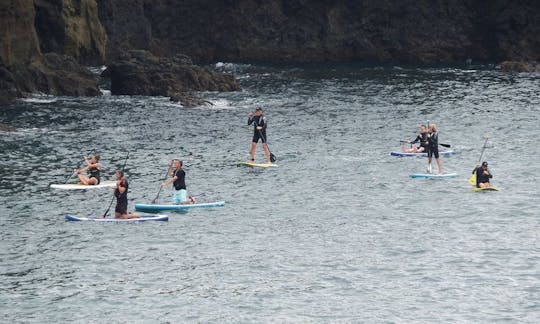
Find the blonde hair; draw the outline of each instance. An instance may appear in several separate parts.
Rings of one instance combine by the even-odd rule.
[[[431,123],[429,129],[433,132],[437,132],[437,127],[435,123]]]

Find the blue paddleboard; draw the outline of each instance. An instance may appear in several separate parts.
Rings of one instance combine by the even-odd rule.
[[[410,177],[413,178],[425,178],[441,179],[452,178],[457,177],[457,173],[453,173],[441,174],[442,175],[437,174],[423,173],[413,173],[415,174],[410,174]]]
[[[399,151],[391,151],[390,154],[391,156],[402,157],[427,157],[427,153],[407,153]],[[454,151],[450,150],[446,151],[441,151],[439,152],[440,156],[448,157],[454,154]]]
[[[134,222],[157,221],[168,221],[168,215],[159,215],[151,214],[153,215],[143,214],[138,218],[125,219],[109,218],[95,217],[97,218],[80,217],[68,214],[66,214],[64,218],[68,221],[81,221],[104,222],[117,222],[121,223],[128,222]]]
[[[164,205],[154,204],[135,204],[135,210],[140,211],[146,212],[157,211],[163,211],[168,210],[177,211],[186,210],[194,208],[206,208],[224,206],[226,202],[222,201],[206,203],[187,204],[181,205],[183,204],[177,204],[179,205],[173,204]]]

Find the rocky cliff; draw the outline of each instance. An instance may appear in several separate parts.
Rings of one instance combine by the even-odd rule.
[[[297,0],[236,0],[211,1],[207,0],[98,0],[100,18],[109,36],[108,57],[113,59],[129,48],[147,49],[157,54],[185,53],[198,61],[259,61],[282,62],[359,61],[377,63],[462,63],[468,60],[479,62],[497,62],[505,60],[540,61],[540,2],[532,0],[517,1],[507,0],[478,1],[474,0],[423,1],[384,0],[370,1],[321,0],[317,1]]]
[[[0,4],[0,102],[5,102],[25,91],[41,91],[53,94],[76,95],[98,95],[96,79],[77,64],[100,64],[114,62],[129,50],[147,50],[155,55],[172,57],[180,53],[187,54],[197,62],[224,61],[294,62],[357,61],[373,63],[422,64],[444,63],[520,61],[540,62],[540,0],[496,0],[488,1],[466,0],[433,1],[429,0],[366,0],[362,1],[334,0],[219,0],[2,0]],[[505,70],[517,65],[521,69],[531,65],[517,64],[505,64]],[[185,87],[181,83],[173,89]]]
[[[69,23],[58,24],[63,26],[63,34],[56,30],[54,24],[47,25],[44,29],[50,28],[49,33],[56,35],[63,35],[65,46],[54,53],[42,54],[42,46],[53,39],[48,36],[38,33],[41,19],[36,14],[36,9],[54,4],[56,9],[72,5],[71,1],[52,1],[48,2],[23,0],[3,0],[0,4],[0,104],[8,103],[15,98],[30,92],[40,92],[57,95],[88,96],[100,95],[96,78],[91,72],[80,66],[76,59],[80,58],[82,53],[92,53],[91,56],[99,55],[99,50],[93,51],[94,43],[74,42],[70,41]],[[79,19],[83,10],[71,12],[71,19],[61,9],[58,14],[66,22]],[[95,12],[93,16],[89,15],[85,19],[99,23],[97,16],[97,6],[94,1]],[[105,50],[103,46],[100,60],[103,60]],[[69,8],[80,8],[85,6],[73,6]],[[85,30],[82,34],[89,34]],[[79,5],[86,1],[82,0]],[[85,48],[90,49],[85,52]]]

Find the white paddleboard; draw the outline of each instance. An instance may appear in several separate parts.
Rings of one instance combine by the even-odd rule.
[[[50,188],[56,189],[67,190],[81,190],[107,188],[112,188],[116,186],[116,182],[114,181],[103,181],[99,183],[101,184],[95,185],[73,184],[52,184],[51,183]]]

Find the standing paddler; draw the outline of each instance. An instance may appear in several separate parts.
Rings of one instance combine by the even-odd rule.
[[[255,157],[256,147],[259,140],[261,140],[264,152],[266,159],[266,163],[271,163],[271,154],[267,145],[267,139],[266,134],[267,122],[266,118],[263,114],[263,110],[261,107],[257,107],[254,114],[251,112],[248,113],[248,125],[254,124],[254,132],[251,145],[250,152],[250,161],[254,163]]]

